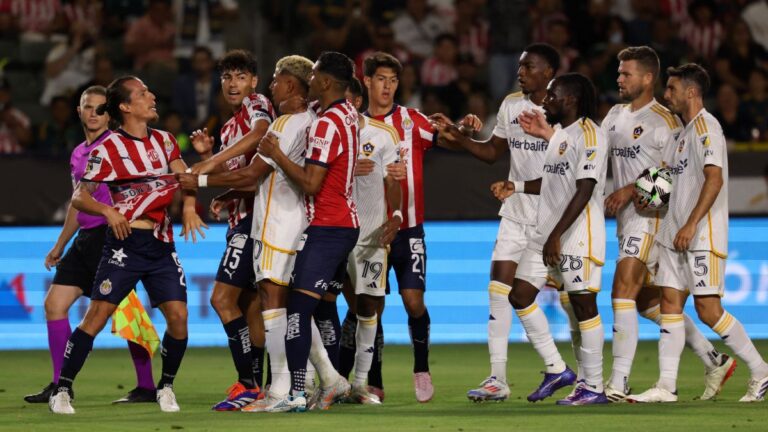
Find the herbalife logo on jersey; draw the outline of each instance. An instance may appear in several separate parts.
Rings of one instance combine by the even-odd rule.
[[[566,175],[566,171],[570,169],[568,161],[555,164],[545,164],[544,168],[544,172],[553,174]]]
[[[674,175],[681,175],[687,167],[688,163],[687,159],[682,159],[684,160],[680,160],[676,166],[672,167],[670,171]]]
[[[530,142],[526,140],[520,140],[516,138],[509,139],[509,145],[510,149],[520,149],[528,151],[545,151],[548,147],[548,142],[539,140],[539,141]]]
[[[638,157],[641,151],[641,145],[634,145],[630,147],[612,148],[612,155],[616,157],[620,157],[634,159]]]

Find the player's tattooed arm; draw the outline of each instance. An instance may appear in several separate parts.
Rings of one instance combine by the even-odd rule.
[[[493,135],[485,141],[474,140],[461,131],[470,129],[479,130],[483,125],[476,116],[469,115],[462,120],[458,126],[452,122],[444,115],[439,113],[430,116],[430,122],[435,129],[439,134],[438,141],[438,145],[455,150],[464,150],[470,153],[477,158],[487,163],[491,164],[503,158],[506,154],[508,150],[507,140]]]
[[[560,251],[561,237],[570,227],[579,216],[589,201],[596,184],[596,180],[589,178],[585,178],[576,180],[577,190],[562,215],[560,219],[549,236],[543,247],[543,260],[545,265],[550,266],[555,266],[559,264],[560,260]]]
[[[267,131],[270,123],[263,119],[257,121],[253,129],[247,134],[242,137],[237,143],[214,155],[208,159],[197,163],[192,168],[192,173],[197,174],[207,174],[215,171],[217,167],[221,167],[222,171],[226,169],[223,165],[229,159],[248,153],[257,151],[260,141]]]
[[[705,178],[703,185],[696,204],[689,217],[686,223],[678,232],[673,242],[674,247],[678,251],[684,251],[688,249],[693,238],[696,234],[696,229],[700,220],[707,215],[718,196],[721,189],[724,183],[721,167],[713,165],[706,165],[703,170]]]
[[[115,208],[97,201],[92,196],[98,186],[97,182],[81,181],[73,194],[71,203],[75,209],[88,214],[105,217],[108,225],[112,230],[116,238],[123,240],[130,234],[131,230],[129,221],[119,212]]]

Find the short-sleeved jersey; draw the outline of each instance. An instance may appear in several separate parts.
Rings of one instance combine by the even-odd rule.
[[[255,128],[257,122],[262,120],[271,124],[276,117],[274,109],[268,98],[258,93],[253,93],[244,99],[241,106],[223,126],[220,133],[221,141],[220,152],[235,144]],[[227,208],[229,215],[228,223],[232,228],[242,219],[246,217],[252,210],[252,204],[250,200],[234,199],[229,202]],[[255,154],[249,153],[232,158],[226,161],[226,165],[229,170],[234,170],[246,167]]]
[[[170,170],[170,163],[180,158],[180,150],[174,136],[168,132],[148,128],[147,136],[143,138],[134,137],[121,129],[105,137],[101,145],[92,150],[82,181],[106,182],[111,190],[114,207],[130,221],[143,217],[154,220],[154,237],[168,243],[174,242],[172,228],[166,209],[171,203],[178,184]]]
[[[385,194],[384,179],[387,175],[386,166],[399,161],[399,136],[394,128],[380,121],[360,116],[364,124],[360,131],[360,138],[359,159],[369,159],[375,162],[374,171],[368,175],[356,177],[353,195],[357,207],[360,224],[360,233],[357,244],[367,246],[378,245],[381,224],[387,221],[387,205]]]
[[[71,176],[73,189],[76,189],[85,171],[90,154],[111,132],[106,129],[100,136],[91,143],[84,141],[73,150],[70,159]],[[83,212],[77,212],[77,223],[81,229],[88,229],[107,224],[106,219],[102,216],[91,215]],[[96,201],[111,206],[112,204],[110,193],[106,184],[99,184],[96,189],[91,194]]]
[[[645,169],[662,166],[670,162],[664,158],[671,155],[670,149],[674,147],[674,141],[682,129],[680,120],[666,108],[653,100],[641,108],[633,112],[629,105],[616,105],[609,112],[603,121],[602,128],[608,139],[615,189],[634,183],[637,178]],[[631,203],[619,211],[617,218],[618,227],[617,236],[633,233],[644,233],[655,234],[658,230],[665,211],[650,210],[638,212]]]
[[[521,181],[534,180],[541,177],[541,169],[544,163],[548,142],[525,133],[519,123],[518,118],[522,111],[537,111],[544,112],[542,108],[534,103],[525,95],[521,91],[507,96],[500,106],[497,116],[497,122],[492,134],[507,141],[510,152],[510,170],[508,180],[513,181]],[[513,194],[504,201],[498,215],[526,225],[532,225],[536,223],[536,213],[538,205],[539,197],[535,195],[521,194]]]
[[[431,126],[427,117],[416,109],[408,108],[395,104],[390,112],[382,116],[370,116],[366,111],[366,115],[394,127],[397,131],[400,139],[400,160],[406,164],[407,174],[405,179],[401,181],[403,190],[403,222],[400,229],[411,228],[424,222],[423,169],[423,162],[424,152],[433,147],[437,139],[437,134]]]
[[[604,263],[605,249],[605,224],[603,212],[604,205],[603,196],[607,167],[607,157],[608,143],[599,126],[589,119],[580,119],[563,129],[558,129],[550,139],[543,171],[536,230],[530,245],[536,250],[542,252],[544,244],[566,209],[577,189],[576,182],[581,179],[592,179],[596,181],[592,194],[587,204],[578,217],[561,237],[561,254],[587,257],[599,264]]]
[[[359,224],[356,207],[352,197],[354,178],[354,168],[359,147],[358,114],[355,108],[344,98],[330,104],[312,124],[309,134],[307,151],[305,163],[314,164],[327,168],[327,172],[319,191],[315,196],[306,196],[307,216],[312,226],[338,227],[358,228]]]
[[[270,158],[256,154],[274,169],[270,175],[261,180],[255,198],[253,208],[253,222],[251,236],[273,249],[287,253],[297,250],[299,240],[308,223],[304,204],[304,195],[300,188],[289,179],[282,169]],[[281,151],[294,163],[303,165],[307,146],[308,131],[316,116],[312,110],[301,113],[281,116],[270,126],[269,131],[277,137]]]
[[[723,185],[714,203],[708,213],[698,224],[696,232],[688,249],[710,251],[723,258],[727,256],[728,228],[728,166],[726,145],[721,126],[714,117],[703,108],[683,129],[676,142],[676,146],[671,164],[671,170],[673,174],[673,189],[668,206],[667,216],[663,220],[658,241],[669,249],[674,247],[673,241],[678,232],[686,223],[698,200],[705,181],[704,168],[708,165],[722,167]]]

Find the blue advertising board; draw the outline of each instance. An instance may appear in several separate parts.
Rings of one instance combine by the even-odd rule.
[[[428,257],[426,302],[431,313],[432,343],[485,342],[488,313],[488,291],[490,259],[498,225],[496,221],[430,222],[425,225]],[[43,267],[44,258],[59,233],[58,227],[0,227],[0,349],[47,349],[46,327],[43,306],[45,294],[54,274]],[[729,255],[726,272],[726,292],[723,301],[726,308],[743,323],[753,338],[768,338],[768,253],[768,218],[731,219],[729,234]],[[215,273],[224,248],[225,226],[217,225],[208,230],[206,239],[194,244],[178,239],[177,249],[187,276],[189,307],[189,333],[191,346],[225,346],[226,338],[217,316],[209,303]],[[383,318],[387,343],[408,343],[407,317],[393,282],[393,294],[387,297],[387,305]],[[598,297],[599,310],[605,324],[613,321],[610,294],[617,252],[614,221],[610,220],[607,227],[608,234],[607,257],[603,273],[602,290]],[[567,319],[560,307],[557,293],[546,289],[539,297],[539,303],[549,318],[551,328],[557,340],[567,340],[569,336]],[[95,347],[112,347],[125,346],[123,340],[109,334],[108,327],[95,341]],[[643,340],[658,338],[658,327],[649,321],[640,319],[640,336]],[[87,308],[87,299],[81,299],[71,308],[70,317],[73,326],[79,322]],[[524,331],[515,317],[510,341],[525,341]],[[149,310],[150,315],[161,335],[166,325],[158,310]],[[339,313],[343,317],[346,311],[344,300],[339,299]],[[710,339],[717,336],[702,324],[701,329]],[[140,286],[139,297],[149,305],[146,293]],[[686,312],[696,317],[690,300]],[[611,338],[611,326],[606,325],[606,340]]]

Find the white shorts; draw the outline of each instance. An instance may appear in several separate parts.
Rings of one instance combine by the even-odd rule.
[[[658,243],[659,268],[655,278],[656,286],[673,288],[682,291],[689,291],[694,295],[718,295],[722,297],[724,293],[724,285],[725,259],[709,251],[690,251],[678,252]]]
[[[362,294],[379,297],[383,297],[386,293],[387,277],[387,258],[388,252],[387,248],[376,246],[366,246],[356,245],[348,257],[347,271],[355,291],[356,296]]]
[[[278,285],[285,286],[289,285],[291,276],[294,266],[296,255],[296,251],[289,251],[272,247],[265,243],[254,239],[254,252],[253,257],[256,282],[267,279]]]
[[[535,227],[531,225],[527,225],[502,217],[499,226],[497,237],[492,256],[492,261],[513,261],[519,263],[522,255],[527,246],[528,238],[533,234]]]
[[[645,285],[648,286],[656,285],[655,278],[658,268],[658,250],[655,239],[655,235],[643,232],[631,233],[620,234],[618,240],[619,250],[617,263],[626,258],[636,258],[645,264],[648,271],[646,276]]]
[[[600,291],[601,283],[602,265],[598,265],[586,257],[563,255],[560,264],[556,267],[546,267],[543,262],[543,255],[539,252],[532,249],[526,249],[517,268],[516,277],[527,282],[540,289],[545,285],[549,285],[570,293],[586,293],[591,292],[596,293]]]

